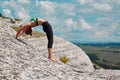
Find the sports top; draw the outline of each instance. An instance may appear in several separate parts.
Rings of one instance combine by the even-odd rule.
[[[34,21],[36,27],[37,25],[38,27],[38,18],[33,18],[29,21]]]

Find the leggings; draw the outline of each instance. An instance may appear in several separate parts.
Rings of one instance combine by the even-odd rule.
[[[53,31],[51,25],[46,21],[42,24],[43,28],[43,31],[46,33],[48,41],[48,46],[46,47],[51,48],[52,48],[53,42]]]

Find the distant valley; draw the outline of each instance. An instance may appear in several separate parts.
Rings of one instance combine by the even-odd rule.
[[[84,50],[86,53],[90,58],[93,63],[97,64],[102,67],[106,69],[120,69],[120,42],[109,42],[105,43],[101,42],[103,43],[73,43],[75,44]]]

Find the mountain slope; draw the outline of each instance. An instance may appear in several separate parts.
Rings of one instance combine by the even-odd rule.
[[[119,77],[120,73],[119,71],[105,71],[106,70],[98,71],[94,70],[93,66],[90,60],[86,54],[80,48],[65,40],[61,38],[57,37],[55,37],[55,40],[53,50],[53,56],[57,58],[55,59],[59,62],[55,63],[51,61],[47,58],[47,48],[46,50],[47,41],[46,37],[44,37],[37,39],[33,39],[27,40],[22,37],[21,41],[16,40],[15,37],[16,32],[10,27],[12,24],[4,21],[4,19],[0,18],[0,80],[84,80],[82,79],[89,80],[96,80],[94,79],[101,80],[107,80],[107,78],[111,78],[111,76],[117,80]],[[68,57],[69,59],[68,63],[66,64],[65,64],[59,61],[59,56],[64,55]],[[106,74],[106,75],[102,75],[101,73],[104,73]],[[111,72],[111,74],[107,74],[105,73],[107,73]],[[118,73],[115,75],[113,74]]]

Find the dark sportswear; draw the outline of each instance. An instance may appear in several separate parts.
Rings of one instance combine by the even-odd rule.
[[[35,25],[33,26],[38,26],[38,19],[36,18],[37,19],[33,18],[29,21],[34,21]]]
[[[49,21],[45,21],[42,25],[43,27],[43,31],[46,33],[48,41],[48,47],[47,45],[48,48],[52,48],[53,42],[53,31],[51,25],[47,22]],[[36,27],[37,25],[38,27],[38,19],[37,18],[35,19],[33,18],[29,21],[34,21]]]
[[[53,33],[51,25],[47,22],[49,21],[46,21],[42,24],[43,28],[43,29],[47,36],[48,42],[48,48],[52,48],[53,42]]]

